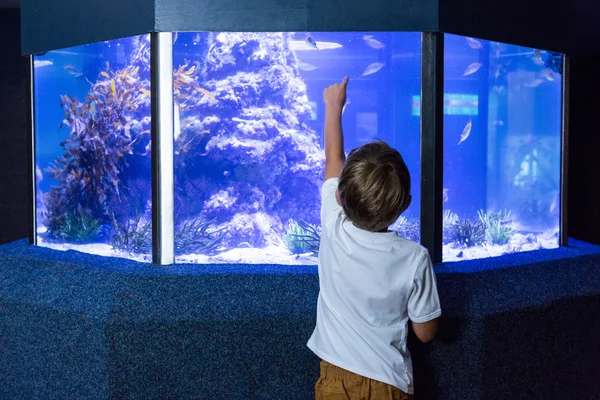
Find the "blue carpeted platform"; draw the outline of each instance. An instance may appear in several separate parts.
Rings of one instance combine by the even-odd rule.
[[[182,265],[162,267],[117,259],[31,247],[22,241],[0,246],[0,399],[199,399],[216,398],[239,399],[309,399],[318,373],[318,359],[304,346],[313,329],[318,283],[315,267],[259,265]],[[566,248],[509,255],[493,259],[444,264],[437,267],[438,284],[444,311],[443,329],[437,342],[425,345],[412,342],[419,398],[476,399],[598,398],[597,387],[600,378],[600,264],[600,247],[574,241]]]

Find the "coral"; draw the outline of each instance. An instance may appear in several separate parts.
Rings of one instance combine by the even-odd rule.
[[[457,223],[459,219],[457,214],[452,212],[451,210],[445,210],[443,217],[443,239],[444,243],[452,242],[452,226]]]
[[[65,95],[61,96],[60,103],[64,113],[63,125],[71,129],[70,135],[61,145],[65,152],[46,171],[59,182],[44,197],[46,211],[44,215],[44,221],[51,236],[58,237],[66,230],[65,226],[73,221],[67,221],[68,216],[78,213],[99,221],[101,225],[111,223],[111,215],[116,213],[119,219],[122,215],[128,192],[127,184],[129,164],[135,161],[134,153],[141,154],[149,140],[150,126],[149,109],[150,103],[149,76],[140,76],[138,66],[127,66],[122,69],[114,71],[102,71],[95,82],[88,81],[90,89],[84,101]]]
[[[300,254],[309,253],[318,254],[320,244],[321,232],[321,228],[301,220],[295,221],[290,219],[287,223],[282,239],[287,248],[294,254]]]
[[[516,232],[512,225],[512,220],[510,219],[511,211],[498,211],[487,214],[481,209],[478,213],[479,219],[485,228],[485,237],[488,244],[502,245],[508,243]]]
[[[216,34],[204,34],[202,43],[206,42],[206,47],[195,61],[184,60],[174,71],[175,101],[178,105],[180,117],[175,142],[176,200],[180,221],[202,215],[209,219],[216,219],[219,228],[227,228],[222,241],[225,246],[232,248],[246,242],[254,247],[261,247],[269,243],[271,234],[283,235],[285,221],[301,216],[308,224],[318,224],[319,195],[324,157],[317,135],[306,124],[310,119],[311,112],[305,85],[298,72],[296,56],[289,46],[290,35],[285,33],[220,33]]]
[[[391,231],[395,231],[399,236],[404,238],[418,243],[420,239],[420,225],[418,219],[408,219],[404,216],[400,216],[396,222],[388,229]]]
[[[63,217],[63,223],[58,228],[55,234],[59,238],[66,242],[83,243],[94,241],[101,235],[101,229],[99,220],[88,215],[76,213],[69,213]]]
[[[175,233],[175,255],[190,254],[192,253],[197,254],[213,255],[219,252],[223,237],[223,230],[215,230],[213,225],[214,220],[207,221],[203,218],[197,218],[197,219],[184,222]]]
[[[462,219],[459,218],[455,223],[450,226],[448,236],[451,242],[467,247],[472,247],[483,243],[485,239],[485,227],[480,220],[473,222],[466,218]]]

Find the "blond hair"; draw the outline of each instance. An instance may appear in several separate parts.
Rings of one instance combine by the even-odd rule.
[[[350,153],[341,172],[338,188],[339,199],[346,216],[355,225],[364,230],[376,232],[385,230],[396,221],[401,214],[409,207],[411,200],[411,188],[410,175],[405,163],[399,152],[381,140],[363,145]]]

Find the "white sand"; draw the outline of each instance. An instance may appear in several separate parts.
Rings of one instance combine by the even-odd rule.
[[[559,247],[557,238],[551,236],[541,237],[537,236],[537,243],[525,243],[526,235],[517,233],[509,243],[505,245],[486,245],[476,246],[469,248],[464,247],[453,244],[443,245],[443,261],[460,261],[465,260],[486,258],[499,256],[504,254],[527,251],[542,249],[550,249]]]

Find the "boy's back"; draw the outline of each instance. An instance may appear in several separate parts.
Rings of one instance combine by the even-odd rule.
[[[441,313],[438,301],[429,302],[429,294],[436,291],[435,280],[427,251],[420,245],[401,238],[394,232],[370,232],[358,228],[345,218],[343,210],[336,200],[338,178],[331,178],[324,183],[322,191],[322,206],[321,210],[322,230],[321,246],[319,254],[319,269],[320,291],[317,308],[317,324],[314,332],[308,343],[309,348],[322,359],[354,373],[392,385],[407,393],[412,393],[412,369],[410,355],[406,346],[408,318],[415,322],[424,322],[438,317]]]
[[[316,327],[308,343],[309,348],[321,358],[321,375],[315,387],[317,400],[362,398],[374,400],[383,399],[404,399],[413,392],[412,362],[406,344],[409,319],[419,339],[431,340],[437,328],[437,319],[441,314],[434,273],[427,251],[419,245],[399,237],[387,229],[411,204],[410,174],[400,154],[383,142],[370,143],[352,151],[347,159],[344,152],[341,118],[349,78],[344,78],[343,83],[330,86],[323,92],[326,106],[325,127],[325,148],[326,158],[321,209],[322,234],[319,255],[319,271],[320,291],[317,306],[317,318]]]

